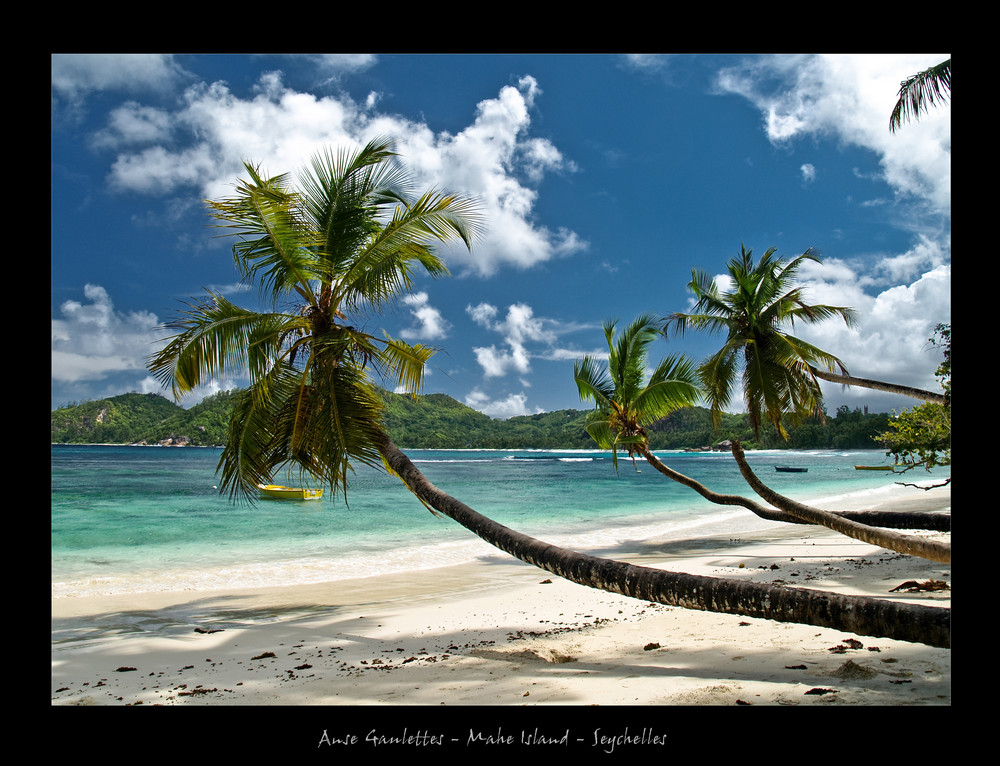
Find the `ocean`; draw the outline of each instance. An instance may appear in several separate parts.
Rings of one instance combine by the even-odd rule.
[[[496,557],[510,558],[449,519],[432,515],[397,479],[363,465],[351,476],[346,497],[327,491],[321,501],[260,500],[253,504],[234,503],[217,489],[218,448],[53,445],[51,449],[52,507],[52,597],[57,598],[166,591],[196,591],[303,584],[435,568]],[[716,506],[643,463],[620,458],[617,474],[608,453],[594,451],[475,450],[405,450],[432,483],[483,514],[517,530],[553,543],[598,555],[630,541],[755,532],[772,526],[744,509]],[[950,475],[950,469],[910,472],[904,478],[887,472],[855,471],[854,464],[881,465],[888,461],[881,450],[825,451],[748,451],[748,461],[762,479],[782,494],[819,506],[857,496],[877,504],[904,490],[896,482],[934,482]],[[665,463],[718,492],[753,496],[729,453],[656,452]],[[776,472],[778,465],[807,468],[805,473]]]

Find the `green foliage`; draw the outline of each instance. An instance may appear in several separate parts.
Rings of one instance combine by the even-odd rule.
[[[768,422],[783,436],[787,435],[786,423],[798,424],[820,410],[823,394],[810,368],[844,369],[843,364],[834,356],[786,332],[798,322],[809,324],[840,316],[849,326],[855,322],[855,312],[851,308],[805,303],[802,288],[796,284],[798,270],[806,261],[821,262],[819,254],[812,248],[788,262],[781,260],[772,246],[755,264],[752,252],[741,245],[741,253],[727,264],[729,289],[722,290],[713,275],[698,269],[693,270],[689,288],[697,299],[693,314],[673,313],[667,319],[666,327],[682,334],[689,328],[725,335],[723,347],[703,361],[697,370],[708,402],[717,419],[735,397],[742,395],[756,437]]]
[[[674,411],[692,406],[702,396],[695,382],[694,365],[683,356],[672,355],[664,359],[649,372],[647,366],[649,346],[661,335],[651,315],[641,315],[616,335],[617,321],[609,320],[602,325],[608,349],[607,361],[587,356],[574,365],[574,377],[581,399],[594,402],[596,408],[588,417],[586,431],[602,449],[610,449],[617,467],[617,451],[624,450],[632,459],[649,445],[647,427]]]
[[[935,465],[951,465],[951,428],[950,409],[944,405],[929,402],[903,412],[897,418],[889,420],[887,432],[879,436],[888,449],[887,453],[893,456],[897,462],[912,465],[922,465],[929,469]]]
[[[190,439],[190,443],[196,446],[212,446],[224,444],[234,400],[237,394],[237,389],[217,393],[206,398],[201,402],[187,410],[182,410],[164,421],[154,432],[154,440],[158,442],[173,436],[182,435]]]
[[[945,404],[928,402],[903,412],[888,421],[886,430],[875,438],[888,448],[887,454],[893,456],[896,462],[914,466],[922,465],[929,469],[934,465],[951,465],[951,324],[937,324],[930,343],[943,349],[944,358],[935,372],[945,392]]]
[[[150,433],[165,420],[175,414],[180,408],[165,398],[157,394],[128,393],[123,395],[60,408],[52,412],[52,427],[51,440],[55,443],[128,443],[134,441],[134,434]]]
[[[488,431],[491,420],[487,415],[478,412],[443,394],[434,394],[415,396],[395,394],[383,391],[381,397],[385,405],[384,416],[384,425],[394,442],[404,447],[417,447],[433,449],[457,449],[484,446],[476,436],[481,432]]]
[[[930,343],[943,349],[944,357],[935,374],[939,380],[945,393],[945,406],[950,408],[951,398],[951,328],[949,323],[939,323],[935,329],[935,335],[930,339]]]
[[[594,443],[586,431],[588,411],[569,409],[513,417],[503,420],[491,418],[443,394],[429,394],[415,397],[380,391],[386,414],[385,426],[393,441],[412,449],[593,449]],[[215,394],[187,411],[158,394],[129,394],[60,408],[52,412],[52,443],[154,444],[171,437],[195,446],[219,446],[225,443],[230,412],[241,391],[235,390]],[[663,450],[711,447],[724,440],[739,439],[748,448],[847,449],[871,448],[873,436],[885,431],[891,416],[883,413],[870,415],[844,408],[821,424],[818,418],[789,429],[789,441],[785,441],[772,429],[764,429],[759,441],[754,439],[747,415],[723,413],[719,429],[713,428],[711,411],[697,406],[678,410],[647,427],[650,449]],[[103,411],[102,421],[94,424]]]
[[[224,441],[234,392],[222,392],[207,398],[188,411],[158,394],[144,394],[132,393],[60,408],[52,412],[52,443],[102,444],[158,443],[169,438],[178,438],[195,446],[222,445]]]
[[[361,149],[319,152],[295,185],[286,174],[266,178],[257,166],[245,163],[247,178],[238,181],[235,196],[207,202],[213,218],[234,237],[233,263],[243,283],[256,288],[270,311],[245,310],[211,291],[166,326],[175,332],[147,366],[175,395],[236,373],[247,372],[251,385],[236,396],[220,464],[220,487],[234,498],[253,499],[257,483],[269,481],[284,466],[290,467],[338,490],[355,464],[382,466],[383,404],[375,382],[419,392],[431,348],[364,331],[367,318],[384,310],[413,288],[416,274],[441,275],[448,272],[434,248],[451,240],[470,246],[481,225],[477,203],[470,199],[432,191],[410,198],[411,175],[398,163],[390,139],[375,139]]]

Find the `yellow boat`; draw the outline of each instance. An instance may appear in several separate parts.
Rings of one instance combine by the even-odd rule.
[[[260,484],[258,486],[260,495],[267,498],[278,499],[309,500],[317,500],[322,498],[323,494],[323,489],[298,488],[269,484],[266,485]]]
[[[893,471],[895,470],[893,466],[879,465],[875,466],[855,465],[855,470],[884,470]]]

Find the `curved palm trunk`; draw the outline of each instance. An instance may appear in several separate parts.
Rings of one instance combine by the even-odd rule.
[[[950,544],[883,530],[831,513],[804,505],[781,495],[765,485],[753,472],[746,460],[742,447],[738,441],[733,441],[732,451],[744,478],[754,491],[768,502],[808,522],[824,526],[850,537],[899,552],[943,563],[950,563]]]
[[[487,542],[523,561],[578,584],[652,602],[706,611],[726,613],[833,628],[859,635],[878,636],[942,647],[950,647],[950,609],[939,608],[864,597],[675,573],[587,555],[550,544],[515,531],[484,516],[434,486],[384,434],[378,445],[386,465],[422,502],[459,523]]]
[[[941,404],[946,403],[944,394],[931,392],[907,386],[868,379],[860,378],[844,374],[837,374],[810,366],[810,372],[816,377],[829,382],[839,383],[843,385],[861,387],[897,394]]]
[[[708,499],[719,504],[738,505],[748,508],[757,515],[767,520],[820,525],[854,538],[900,552],[950,564],[950,546],[939,542],[886,531],[864,523],[865,514],[836,514],[806,506],[784,497],[764,485],[752,472],[746,462],[739,443],[733,442],[733,452],[744,478],[761,497],[781,510],[777,511],[766,509],[741,496],[716,494],[696,481],[666,466],[646,447],[641,447],[639,451],[649,464],[662,474],[695,490]],[[884,518],[885,514],[874,514],[868,520],[879,520]],[[907,514],[910,518],[928,516],[927,514]]]
[[[667,466],[657,459],[648,449],[639,451],[649,464],[662,474],[695,491],[707,500],[717,504],[744,507],[763,519],[776,522],[802,524],[815,524],[819,522],[806,519],[788,509],[778,510],[764,507],[743,496],[718,493],[709,489],[699,482]],[[845,511],[836,513],[826,512],[829,516],[852,521],[858,524],[875,527],[902,529],[923,529],[937,531],[951,531],[950,514],[934,514],[901,512],[897,513],[872,511]],[[780,508],[784,507],[777,503],[771,503]]]

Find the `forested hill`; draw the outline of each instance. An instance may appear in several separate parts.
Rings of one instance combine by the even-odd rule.
[[[429,394],[414,398],[383,391],[386,408],[386,428],[393,441],[402,448],[454,449],[477,448],[504,449],[591,449],[596,447],[584,429],[587,411],[569,409],[497,420],[474,410],[444,394]],[[223,445],[234,391],[221,392],[186,410],[159,395],[131,393],[100,400],[68,405],[52,411],[52,443],[127,444],[182,444],[196,446]],[[704,408],[686,408],[656,423],[648,430],[652,449],[705,448],[726,439],[739,438],[747,447],[843,449],[878,448],[873,436],[886,430],[889,416],[842,408],[821,423],[818,418],[791,429],[789,441],[783,442],[772,429],[765,432],[758,444],[752,437],[745,415],[725,415],[720,430],[712,430],[710,413]]]

